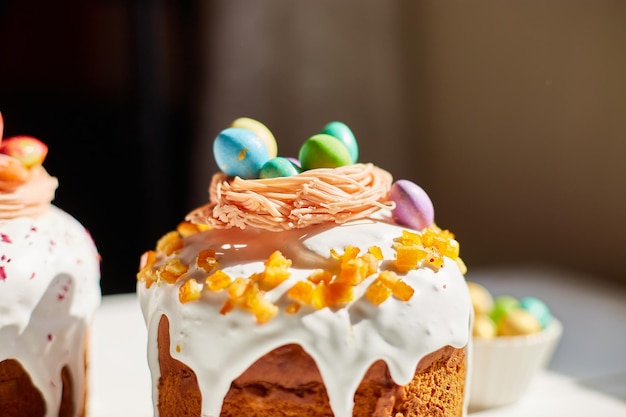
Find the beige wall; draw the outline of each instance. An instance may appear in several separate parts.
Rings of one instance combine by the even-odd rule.
[[[202,164],[191,205],[204,197],[206,179],[214,168],[209,156],[211,138],[234,118],[245,114],[263,121],[276,133],[281,155],[295,155],[301,142],[329,120],[340,119],[353,126],[361,146],[362,160],[372,161],[392,171],[397,178],[410,178],[424,187],[435,202],[437,223],[454,231],[462,244],[462,254],[470,267],[494,264],[546,263],[591,272],[600,276],[626,279],[623,267],[626,261],[626,2],[605,0],[511,1],[318,1],[314,2],[277,0],[264,2],[233,0],[214,2],[207,9],[205,70],[208,75],[198,116],[200,122],[197,163]]]

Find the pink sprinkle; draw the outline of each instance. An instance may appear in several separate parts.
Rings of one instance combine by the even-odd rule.
[[[447,284],[443,284],[443,288],[446,289],[447,288]]]
[[[36,273],[34,272],[32,272],[29,278],[30,279],[34,279],[36,275]]]
[[[12,242],[9,236],[3,233],[0,234],[0,239],[4,242],[8,243],[12,243]]]
[[[0,266],[0,281],[5,281],[7,278],[6,272],[4,266]]]
[[[6,261],[6,256],[4,253],[0,258],[0,260],[4,261],[5,259]]]
[[[63,293],[59,293],[57,297],[59,301],[63,301],[65,298],[65,294]]]
[[[51,334],[47,334],[47,339],[48,341],[52,341],[53,339],[53,335]]]

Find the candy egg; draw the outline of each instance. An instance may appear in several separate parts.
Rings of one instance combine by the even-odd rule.
[[[320,133],[327,134],[332,136],[338,139],[345,145],[349,152],[353,163],[357,162],[359,153],[358,146],[356,139],[353,133],[349,127],[342,122],[337,121],[333,121],[328,123]]]
[[[245,179],[251,179],[258,178],[258,174],[262,166],[270,159],[268,151],[264,143],[259,139],[255,133],[247,129],[239,128],[226,128],[216,138],[213,145],[214,156],[218,166],[223,172],[230,176],[238,176]]]
[[[471,300],[475,314],[477,315],[484,314],[488,314],[492,311],[494,302],[492,296],[488,290],[483,286],[477,283],[468,281],[467,283]]]
[[[277,143],[273,134],[264,124],[254,119],[242,117],[233,121],[230,127],[247,129],[255,133],[260,140],[264,143],[268,151],[269,158],[273,158],[277,156]]]
[[[497,334],[500,336],[509,336],[526,335],[539,332],[541,330],[541,326],[538,320],[530,313],[528,311],[521,308],[517,308],[510,311],[505,315],[501,317],[497,324]]]
[[[8,155],[0,153],[0,189],[5,190],[13,189],[25,183],[29,178],[29,171],[18,159]]]
[[[500,319],[511,311],[519,307],[519,301],[515,298],[511,296],[505,295],[501,295],[494,298],[494,306],[490,316],[495,323],[498,323]]]
[[[266,178],[287,177],[298,174],[299,170],[288,158],[280,157],[275,157],[266,162],[261,168],[259,174],[259,178]]]
[[[411,181],[405,180],[398,180],[392,184],[390,191],[389,197],[396,205],[392,212],[392,217],[398,224],[418,230],[422,230],[432,225],[434,221],[434,208],[432,202],[426,192],[420,187]]]
[[[352,164],[352,159],[348,150],[344,144],[338,139],[332,136],[325,134],[317,134],[306,140],[299,150],[299,159],[303,170],[319,168],[335,168]]]
[[[0,145],[0,153],[8,155],[13,157],[20,161],[25,167],[29,168],[42,163],[47,155],[48,151],[48,147],[41,141],[35,138],[27,136],[14,136],[3,141]]]
[[[479,314],[475,316],[473,326],[472,332],[473,336],[485,338],[491,338],[496,336],[496,326],[492,319],[488,315],[484,314]]]
[[[546,328],[550,321],[552,316],[549,308],[544,302],[539,299],[535,297],[528,296],[520,299],[520,307],[529,312],[536,317],[540,324],[542,328]]]

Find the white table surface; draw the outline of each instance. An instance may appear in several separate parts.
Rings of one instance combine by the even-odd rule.
[[[485,411],[471,413],[469,417],[485,417],[602,416],[613,417],[626,416],[626,293],[626,286],[609,285],[574,274],[543,268],[518,268],[469,271],[468,279],[484,284],[495,294],[507,294],[515,296],[534,295],[544,299],[563,323],[565,331],[548,370],[538,375],[525,396],[515,404]],[[103,297],[103,302],[95,318],[91,347],[88,417],[152,417],[151,382],[146,357],[146,328],[134,293]]]

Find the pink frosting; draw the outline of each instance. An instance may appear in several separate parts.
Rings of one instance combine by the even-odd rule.
[[[40,216],[49,210],[51,202],[54,198],[58,182],[57,178],[50,176],[43,166],[35,166],[30,169],[30,180],[14,189],[0,191],[0,219],[10,219],[23,216],[32,217]]]

